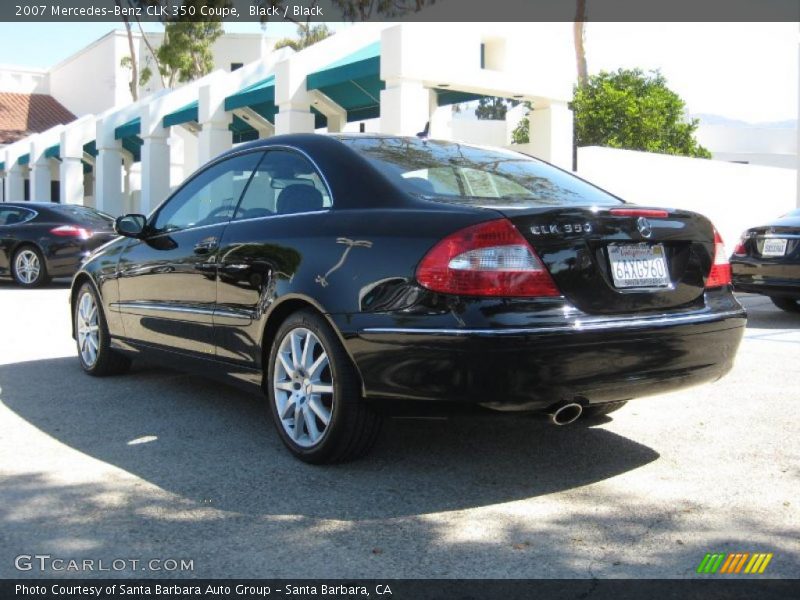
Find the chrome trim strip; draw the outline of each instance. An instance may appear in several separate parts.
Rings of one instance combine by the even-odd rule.
[[[215,311],[213,309],[197,308],[185,306],[178,306],[166,304],[135,302],[117,302],[110,304],[111,308],[119,311],[132,310],[138,310],[181,313],[208,315],[213,315]]]
[[[184,306],[177,306],[168,304],[133,302],[117,302],[110,304],[111,308],[118,311],[133,310],[137,310],[180,313],[205,315],[225,317],[237,319],[245,321],[250,321],[255,318],[253,315],[230,309],[212,309]]]
[[[757,239],[800,239],[800,234],[780,233],[770,233],[768,234],[758,234],[754,236]]]
[[[540,327],[497,329],[461,329],[387,328],[365,328],[360,333],[378,334],[397,333],[402,334],[476,336],[496,336],[538,334],[569,332],[598,331],[612,329],[624,329],[648,326],[673,325],[702,322],[711,322],[733,317],[745,318],[747,313],[743,310],[731,310],[726,312],[674,315],[676,316],[660,315],[655,317],[613,321],[589,322],[576,321],[571,325]]]

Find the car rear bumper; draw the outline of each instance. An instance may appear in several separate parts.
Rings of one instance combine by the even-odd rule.
[[[595,320],[537,327],[498,329],[414,329],[399,327],[366,328],[346,338],[345,343],[361,374],[366,397],[372,399],[401,399],[479,404],[506,410],[542,410],[564,400],[580,399],[594,404],[622,400],[669,391],[717,379],[730,370],[746,324],[746,313],[738,306],[722,311],[702,311],[624,319]]]
[[[782,259],[768,262],[764,262],[751,257],[734,257],[731,260],[733,284],[736,291],[754,293],[778,297],[800,297],[800,265]]]
[[[775,297],[781,297],[800,298],[800,279],[759,278],[748,276],[741,276],[733,278],[734,289],[738,292],[743,292],[759,294]]]

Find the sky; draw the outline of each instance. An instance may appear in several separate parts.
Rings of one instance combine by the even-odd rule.
[[[755,123],[796,119],[798,114],[798,43],[800,31],[796,23],[589,23],[585,27],[589,73],[626,67],[661,70],[669,85],[686,101],[689,114],[707,113]],[[121,28],[121,23],[1,23],[0,28],[0,63],[45,68],[53,65],[115,28]],[[280,37],[293,35],[295,26],[285,23],[269,23],[266,35]],[[261,33],[260,25],[256,23],[226,24],[226,31]],[[328,24],[335,30],[346,28],[344,24]],[[146,28],[158,25],[145,24]]]

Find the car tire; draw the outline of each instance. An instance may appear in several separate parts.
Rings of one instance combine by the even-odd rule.
[[[131,365],[131,359],[110,348],[110,336],[103,310],[97,294],[93,286],[87,282],[80,287],[73,308],[73,321],[80,365],[87,374],[94,376],[104,376],[121,374],[127,371]]]
[[[784,311],[796,313],[800,313],[800,300],[795,298],[779,297],[770,297],[774,305]]]
[[[268,401],[275,426],[282,441],[297,458],[312,464],[338,463],[356,459],[369,451],[377,440],[383,421],[362,399],[360,380],[353,364],[336,334],[324,318],[308,309],[291,314],[279,327],[270,350],[266,383]]]
[[[12,275],[16,283],[22,287],[33,288],[44,285],[50,281],[45,260],[40,250],[34,246],[29,245],[25,245],[16,250],[11,263],[12,269]]]
[[[619,401],[613,402],[595,405],[591,405],[583,409],[583,417],[587,419],[592,419],[607,415],[616,411],[624,407],[627,403],[627,401]]]

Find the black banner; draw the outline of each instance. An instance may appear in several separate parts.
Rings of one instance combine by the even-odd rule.
[[[338,580],[83,580],[72,579],[52,580],[0,580],[0,597],[4,599],[74,600],[127,598],[137,600],[190,599],[218,599],[259,600],[289,597],[294,600],[438,600],[442,599],[465,600],[596,599],[633,600],[671,598],[678,600],[781,600],[800,597],[800,580],[721,578],[713,579],[653,580]]]
[[[119,0],[3,0],[0,4],[0,22],[58,22],[115,21],[124,18],[148,22],[179,20],[242,22],[276,21],[307,22],[379,21],[474,22],[505,22],[574,21],[576,17],[576,0],[418,0],[399,0],[364,2],[357,0]],[[595,22],[612,21],[635,22],[658,21],[665,22],[684,21],[699,22],[800,21],[800,1],[793,0],[586,0],[586,20]]]

